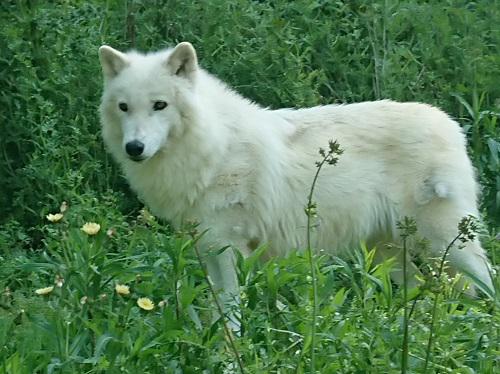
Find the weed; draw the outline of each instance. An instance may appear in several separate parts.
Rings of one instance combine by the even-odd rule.
[[[316,203],[313,202],[313,195],[316,184],[317,181],[322,168],[325,164],[334,166],[338,161],[338,157],[344,152],[336,141],[330,140],[328,150],[320,148],[319,153],[322,158],[316,165],[317,169],[312,182],[306,205],[305,212],[307,217],[306,240],[306,249],[310,267],[312,287],[312,296],[311,300],[312,306],[311,331],[310,340],[310,373],[316,373],[315,360],[315,351],[316,329],[318,308],[317,293],[317,286],[316,265],[314,262],[313,248],[311,243],[312,219],[316,217]]]

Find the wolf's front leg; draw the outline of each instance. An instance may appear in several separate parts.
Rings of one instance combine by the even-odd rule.
[[[233,249],[229,248],[222,253],[217,255],[209,255],[205,258],[209,277],[218,296],[218,301],[222,307],[229,328],[237,335],[241,335],[241,331],[240,316],[241,318],[240,305],[239,286],[236,268],[236,261]],[[218,311],[214,315],[214,320],[221,318]]]

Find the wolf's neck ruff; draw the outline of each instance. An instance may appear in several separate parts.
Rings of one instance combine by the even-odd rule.
[[[195,113],[204,113],[208,111],[191,108],[189,114],[183,113],[182,119],[185,123],[182,132],[171,136],[163,147],[150,159],[142,163],[136,163],[129,160],[123,159],[125,173],[132,187],[153,211],[156,215],[180,225],[185,220],[195,219],[197,217],[189,217],[189,211],[202,196],[205,192],[208,186],[214,183],[215,173],[211,165],[219,164],[226,153],[227,143],[226,137],[219,131],[208,127],[215,122],[207,121],[209,114],[196,116]],[[158,178],[150,178],[155,174]],[[217,139],[213,137],[218,133]]]

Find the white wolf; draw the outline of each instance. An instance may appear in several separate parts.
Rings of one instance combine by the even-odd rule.
[[[230,245],[247,255],[258,245],[268,243],[268,256],[282,255],[291,249],[305,249],[306,216],[304,209],[319,157],[318,149],[327,145],[329,139],[337,139],[344,151],[337,166],[322,169],[313,198],[317,205],[317,227],[314,232],[314,247],[335,253],[356,248],[362,240],[377,245],[382,257],[403,258],[392,248],[383,244],[398,242],[397,221],[406,216],[415,217],[420,235],[431,242],[431,256],[439,256],[457,233],[457,223],[466,215],[477,215],[477,186],[461,128],[443,112],[428,105],[417,103],[398,103],[387,100],[346,105],[333,105],[295,110],[291,109],[271,110],[265,109],[240,96],[219,80],[198,66],[196,52],[190,43],[184,42],[171,49],[145,55],[135,52],[123,53],[103,45],[99,51],[105,84],[100,110],[104,140],[109,150],[121,165],[130,184],[155,214],[179,226],[188,220],[197,220],[207,232],[202,239],[202,247],[206,249]],[[452,247],[448,256],[451,269],[470,273],[491,289],[490,266],[477,239],[461,248]],[[216,257],[208,255],[207,266],[212,282],[230,298],[238,294],[238,286],[232,251],[227,250]],[[401,278],[401,261],[393,273],[395,279]],[[408,266],[415,272],[414,263]]]

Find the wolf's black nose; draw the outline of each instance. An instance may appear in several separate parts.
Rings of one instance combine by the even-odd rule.
[[[126,149],[127,154],[133,157],[136,157],[141,155],[144,149],[144,144],[141,142],[137,140],[133,140],[133,141],[126,143],[125,149]]]

